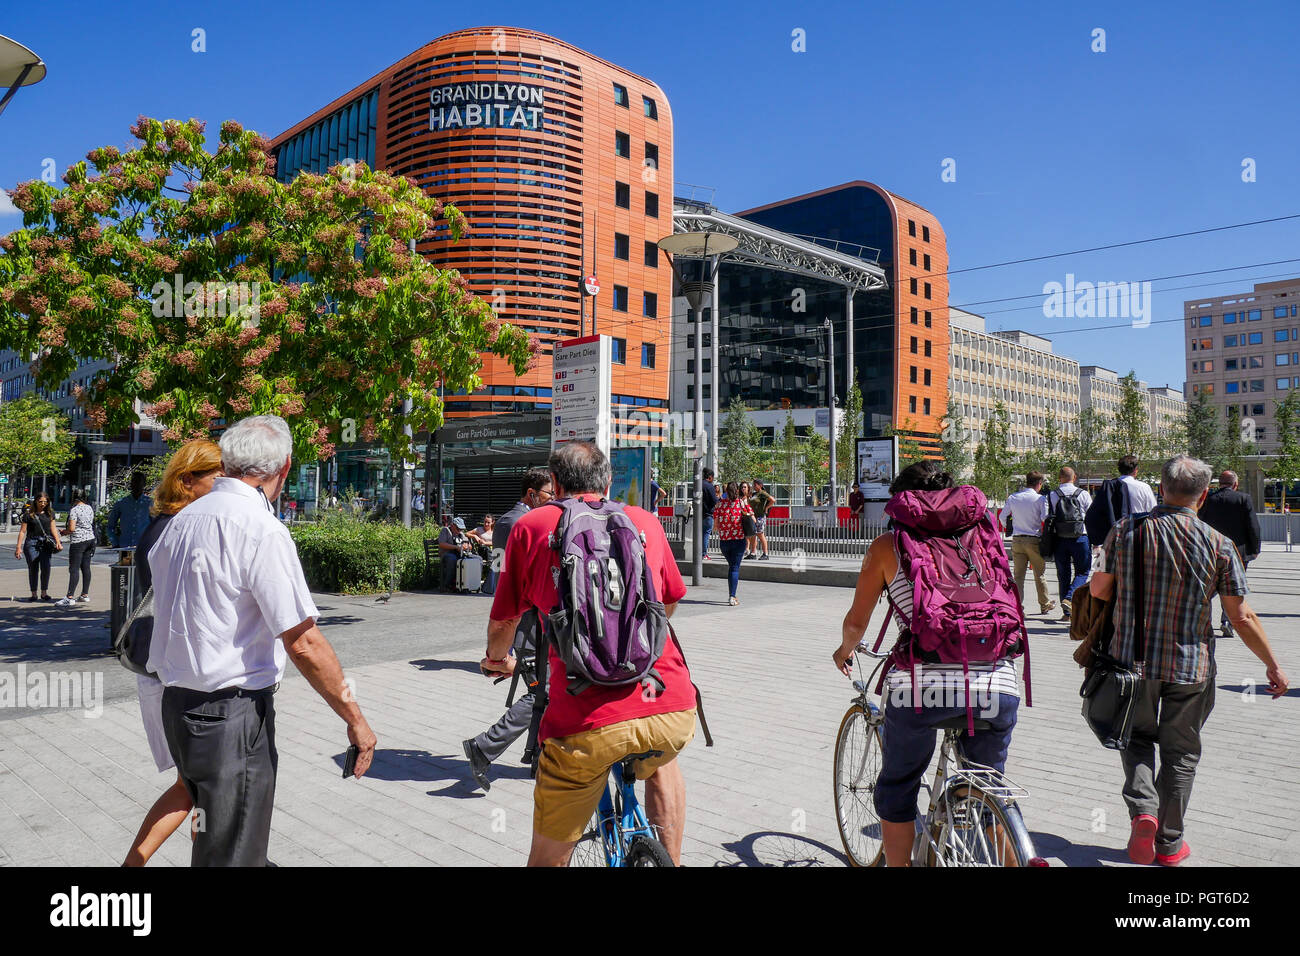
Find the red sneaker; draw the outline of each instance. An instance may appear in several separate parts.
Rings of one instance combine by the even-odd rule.
[[[1155,816],[1147,814],[1140,814],[1131,820],[1131,833],[1127,848],[1129,857],[1133,862],[1145,865],[1150,864],[1156,859],[1155,842],[1155,835],[1159,824]]]
[[[1155,858],[1157,863],[1163,866],[1172,867],[1177,867],[1186,859],[1190,856],[1191,852],[1189,844],[1184,840],[1181,845],[1178,851],[1173,854],[1157,854]]]

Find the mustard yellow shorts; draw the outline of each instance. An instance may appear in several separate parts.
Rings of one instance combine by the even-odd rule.
[[[695,734],[696,710],[681,711],[635,718],[567,736],[547,739],[542,745],[535,786],[534,831],[559,842],[574,842],[582,836],[598,806],[612,767],[630,754],[655,750],[662,751],[662,756],[635,761],[634,767],[637,780],[646,780],[660,767],[670,763],[692,740]]]

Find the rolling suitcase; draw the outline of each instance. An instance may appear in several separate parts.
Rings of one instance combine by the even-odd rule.
[[[466,592],[478,591],[482,587],[484,561],[479,555],[463,555],[457,563],[457,589]]]

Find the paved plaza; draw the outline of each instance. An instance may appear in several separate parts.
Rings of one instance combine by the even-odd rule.
[[[473,786],[459,742],[492,722],[503,709],[506,684],[494,685],[477,674],[489,604],[488,597],[401,593],[388,600],[318,594],[323,631],[334,644],[380,743],[373,767],[362,781],[340,779],[346,729],[291,666],[276,700],[280,772],[270,854],[277,865],[518,865],[525,861],[531,829],[532,784],[518,760],[521,740],[492,771],[493,787],[486,795]],[[833,810],[831,770],[834,733],[854,692],[829,660],[852,592],[843,587],[742,581],[739,608],[725,606],[725,581],[709,577],[684,600],[674,620],[705,703],[716,746],[707,750],[700,735],[683,756],[689,807],[683,863],[698,866],[844,866]],[[96,565],[91,605],[64,610],[8,600],[27,591],[10,546],[0,573],[0,672],[77,671],[103,674],[102,714],[93,717],[71,709],[0,708],[0,865],[118,865],[146,809],[174,778],[155,771],[142,730],[133,677],[106,655],[108,568]],[[1300,729],[1300,691],[1276,702],[1242,689],[1263,677],[1263,669],[1238,641],[1220,641],[1217,706],[1209,722],[1186,835],[1194,851],[1187,865],[1300,865],[1300,820],[1293,801],[1300,779],[1294,741]],[[1021,710],[1007,775],[1033,793],[1022,807],[1039,852],[1055,866],[1126,865],[1127,821],[1118,756],[1099,747],[1079,718],[1079,676],[1064,623],[1030,617],[1034,707]],[[1288,673],[1300,675],[1300,555],[1270,544],[1250,571],[1251,598]],[[189,842],[178,833],[158,852],[153,865],[187,865]],[[57,597],[66,585],[66,562],[60,554],[51,584]]]

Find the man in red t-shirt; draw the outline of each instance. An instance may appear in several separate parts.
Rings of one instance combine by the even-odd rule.
[[[677,642],[671,638],[655,667],[665,687],[660,693],[651,681],[626,687],[591,686],[576,695],[567,693],[565,667],[551,643],[549,647],[549,702],[539,729],[540,750],[535,791],[534,831],[529,866],[564,866],[596,810],[611,768],[629,754],[657,750],[664,755],[636,762],[636,776],[646,782],[646,812],[675,864],[679,861],[685,818],[685,783],[675,756],[693,739],[695,728],[695,690]],[[480,667],[490,676],[513,673],[514,659],[508,654],[520,616],[530,608],[537,608],[544,624],[559,601],[551,571],[559,560],[548,539],[558,524],[562,509],[542,506],[519,518],[511,533],[490,616],[487,653]],[[606,498],[612,475],[608,459],[593,443],[569,442],[552,452],[548,464],[556,497]],[[628,506],[624,512],[645,537],[646,558],[659,597],[670,617],[686,590],[659,520],[641,508]]]

